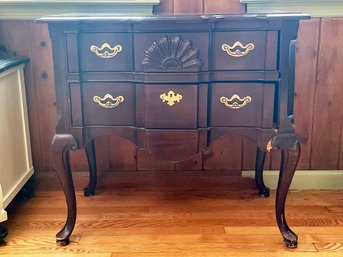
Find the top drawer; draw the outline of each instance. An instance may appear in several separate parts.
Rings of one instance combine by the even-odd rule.
[[[212,70],[273,70],[277,69],[277,56],[278,34],[276,31],[266,32],[268,31],[227,31],[225,32],[215,32],[213,35],[213,41],[212,54],[213,58],[212,63]]]
[[[81,33],[78,40],[79,50],[79,57],[80,63],[79,63],[81,71],[128,71],[133,70],[132,53],[132,33]]]

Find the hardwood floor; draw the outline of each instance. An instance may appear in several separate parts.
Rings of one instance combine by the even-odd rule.
[[[97,196],[85,198],[82,191],[77,191],[78,211],[77,223],[71,240],[71,244],[65,247],[55,246],[55,234],[62,227],[66,212],[64,197],[61,191],[39,190],[34,198],[14,204],[8,210],[9,220],[6,225],[10,231],[5,243],[0,244],[0,255],[22,257],[65,257],[74,256],[97,257],[124,257],[128,256],[141,257],[170,256],[251,257],[286,257],[290,256],[299,257],[334,257],[343,256],[343,191],[305,191],[291,192],[288,198],[286,212],[288,223],[299,236],[299,247],[293,250],[285,248],[276,225],[274,210],[275,191],[271,191],[271,198],[258,198],[252,181],[246,178],[213,172],[133,172],[117,173],[112,174],[113,185],[109,186],[105,179],[101,180]]]

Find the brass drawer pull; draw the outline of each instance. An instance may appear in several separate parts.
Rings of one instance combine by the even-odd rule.
[[[98,96],[94,96],[93,99],[93,101],[98,104],[102,107],[108,109],[114,108],[118,106],[121,102],[124,102],[124,97],[122,96],[117,96],[115,99],[111,94],[107,94],[102,98]]]
[[[173,106],[176,102],[180,102],[181,98],[182,100],[182,95],[178,94],[174,93],[176,92],[170,91],[168,93],[164,93],[160,95],[160,97],[164,103],[165,101],[169,106]]]
[[[239,109],[244,107],[249,103],[252,101],[252,97],[248,96],[247,96],[243,98],[242,99],[239,95],[235,94],[229,99],[223,96],[220,98],[220,102],[224,104],[227,107],[231,109]]]
[[[244,46],[243,45],[240,41],[236,41],[232,46],[225,44],[222,45],[222,50],[232,57],[242,57],[246,55],[255,48],[253,43],[250,43]],[[233,49],[238,48],[235,50]]]
[[[97,45],[91,45],[90,50],[95,53],[98,57],[107,59],[115,57],[116,55],[122,51],[122,46],[120,45],[116,45],[112,47],[107,43],[105,43],[100,47],[95,46]]]

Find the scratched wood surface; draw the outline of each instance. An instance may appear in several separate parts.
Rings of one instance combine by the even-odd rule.
[[[5,243],[0,244],[0,255],[33,257],[40,256],[147,256],[232,256],[239,257],[254,256],[259,257],[278,256],[310,257],[343,256],[343,191],[296,191],[290,193],[287,201],[286,216],[290,225],[299,236],[299,245],[297,249],[291,250],[284,247],[281,236],[276,225],[274,211],[275,191],[272,192],[270,198],[261,198],[256,195],[256,190],[250,187],[254,182],[248,178],[235,177],[219,172],[182,172],[177,176],[172,172],[153,172],[146,174],[142,172],[133,172],[135,179],[126,171],[109,174],[110,183],[105,179],[100,184],[100,189],[97,196],[86,198],[81,191],[77,191],[78,213],[77,223],[69,246],[59,248],[55,244],[55,234],[62,226],[66,213],[65,199],[62,192],[50,187],[37,192],[36,196],[26,201],[13,204],[9,210],[9,220],[6,224],[10,232]]]
[[[300,27],[297,48],[297,55],[295,89],[295,116],[296,128],[302,147],[302,154],[299,164],[299,169],[343,169],[342,132],[343,116],[341,83],[342,79],[342,58],[343,52],[342,41],[343,19],[337,18],[329,18],[321,19],[317,18],[309,21],[302,21]],[[30,57],[31,61],[26,70],[26,78],[33,157],[36,172],[40,173],[52,170],[49,151],[49,146],[53,135],[56,116],[51,50],[51,45],[46,25],[34,23],[29,21],[0,21],[0,42],[16,52]],[[253,169],[255,160],[255,144],[246,139],[236,138],[216,142],[209,151],[199,154],[184,162],[175,164],[155,159],[146,152],[138,151],[129,142],[114,136],[105,136],[96,140],[98,169],[102,171],[139,170],[217,170],[233,171]],[[245,13],[245,7],[236,0],[194,0],[190,1],[172,0],[161,0],[161,4],[154,9],[156,13],[180,14],[185,13]],[[71,153],[71,162],[73,171],[83,171],[87,169],[87,165],[84,150]],[[279,169],[280,156],[277,152],[268,154],[265,167],[269,169]]]

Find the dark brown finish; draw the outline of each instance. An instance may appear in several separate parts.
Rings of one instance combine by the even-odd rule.
[[[135,110],[134,95],[135,91],[133,83],[105,83],[83,83],[82,86],[83,97],[82,101],[75,103],[72,98],[72,109],[76,109],[83,113],[84,120],[84,124],[88,126],[95,126],[99,125],[108,126],[114,125],[121,126],[127,126],[135,124]],[[120,103],[117,107],[112,109],[108,109],[101,107],[98,103],[94,102],[93,97],[98,96],[104,98],[107,94],[111,94],[115,98],[120,96],[124,97],[124,102]],[[110,101],[105,99],[103,102]],[[83,106],[83,111],[81,106],[81,105]],[[77,126],[75,123],[73,126]]]
[[[198,85],[144,85],[144,119],[144,126],[147,128],[175,128],[194,129],[198,127],[197,107],[198,105]],[[174,102],[173,106],[168,105],[167,101],[162,100],[160,96],[178,95],[178,94],[182,96],[181,100]],[[174,93],[168,94],[171,90]]]
[[[322,135],[320,127],[325,115],[330,112],[331,106],[343,101],[335,92],[334,85],[340,85],[340,70],[320,67],[317,71],[317,64],[327,57],[324,53],[319,56],[319,49],[328,54],[333,52],[336,57],[343,54],[340,44],[331,45],[330,48],[324,47],[329,41],[336,42],[338,37],[327,30],[340,29],[343,20],[339,18],[319,18],[308,21],[301,21],[299,36],[297,42],[297,53],[295,97],[295,119],[297,134],[302,147],[302,153],[297,169],[332,169],[332,163],[337,163],[339,169],[342,169],[342,144],[332,143],[332,139]],[[13,50],[20,55],[30,56],[31,63],[25,70],[26,90],[28,98],[29,118],[34,164],[36,173],[51,171],[52,167],[49,154],[49,145],[54,134],[55,114],[55,99],[53,78],[51,66],[52,62],[50,41],[46,25],[27,21],[0,21],[0,41],[5,44],[7,48]],[[128,141],[123,141],[115,136],[106,136],[96,139],[101,147],[97,149],[98,167],[100,171],[119,171],[125,169],[151,168],[155,170],[170,165],[166,162],[141,158],[146,163],[138,163],[135,156],[137,155]],[[214,154],[208,159],[199,159],[202,163],[191,169],[204,169],[212,171],[216,169],[228,171],[250,170],[254,169],[255,155],[255,145],[243,144],[241,156],[229,149],[225,148],[225,143],[214,147]],[[245,13],[244,5],[237,0],[204,0],[204,13]],[[84,151],[76,151],[71,154],[71,164],[73,172],[83,171],[87,170],[87,163]],[[266,169],[278,169],[280,161],[279,151],[273,157],[272,165],[270,166],[269,152],[266,158]],[[161,0],[161,12],[173,14],[173,0]],[[324,86],[329,95],[336,95],[328,100],[326,96],[315,98],[316,90]],[[342,134],[340,128],[331,131],[332,138],[339,138]],[[181,5],[177,8],[184,8],[185,12],[192,13],[188,4]],[[330,145],[330,150],[340,153],[333,155],[324,155]],[[233,142],[229,142],[233,149],[241,149],[240,141],[239,139],[237,145],[233,146]],[[41,79],[41,75],[45,70],[48,75],[48,79]],[[120,144],[122,147],[114,152],[113,147]],[[331,22],[331,26],[322,26],[324,22]],[[327,125],[329,128],[332,120],[328,119]],[[313,119],[315,109],[318,117]],[[221,152],[225,152],[223,158],[216,158],[222,155]],[[232,156],[235,156],[235,161],[229,161]],[[122,156],[127,160],[122,164]],[[319,142],[312,145],[313,139]],[[326,35],[318,40],[320,34]],[[331,74],[329,80],[323,79]],[[337,117],[333,122],[340,122]],[[318,78],[318,86],[316,86],[316,78]],[[317,127],[313,135],[313,127]],[[108,146],[109,142],[112,142],[112,146]]]
[[[69,238],[74,228],[76,219],[76,201],[75,194],[71,172],[70,168],[69,157],[69,152],[72,148],[76,149],[78,146],[77,142],[73,136],[69,134],[56,134],[53,139],[51,146],[51,157],[53,164],[61,183],[66,199],[68,210],[68,214],[66,222],[64,226],[61,231],[57,233],[56,238],[56,244],[63,246],[69,244]]]
[[[269,196],[270,189],[264,184],[263,175],[264,166],[266,154],[266,151],[262,150],[259,148],[257,148],[256,158],[255,165],[255,180],[258,191],[260,196],[267,197]]]
[[[203,65],[202,61],[199,56],[201,50],[194,48],[191,41],[182,39],[180,35],[173,37],[160,35],[161,34],[157,34],[151,35],[143,34],[143,37],[141,38],[137,36],[135,44],[141,48],[146,49],[146,46],[141,42],[145,42],[148,46],[151,45],[145,52],[143,61],[139,60],[140,59],[136,60],[137,68],[142,67],[146,71],[151,71],[155,70],[160,71],[161,69],[167,71],[180,71],[178,72],[196,71],[200,70]],[[162,38],[156,41],[151,44],[150,40],[154,37],[160,38],[162,36]],[[140,49],[136,49],[137,56],[141,54]],[[200,35],[200,39],[202,38],[206,39],[206,35]],[[196,34],[192,33],[193,40],[198,41],[194,38]]]
[[[148,151],[142,149],[138,149],[137,152],[137,169],[140,171],[150,171],[148,170],[157,171],[170,171],[174,170],[174,163],[165,160],[159,159],[154,158]]]
[[[233,31],[229,33],[223,32],[215,32],[213,38],[213,48],[212,46],[213,64],[212,69],[217,70],[228,70],[226,69],[235,70],[276,70],[276,61],[277,33],[273,32],[255,31],[249,31],[239,32]],[[254,44],[254,49],[244,58],[239,58],[230,56],[222,50],[223,43],[232,46],[238,41],[241,42],[243,46],[250,44]],[[233,51],[241,48],[240,47],[236,47]],[[267,56],[269,60],[266,60]]]
[[[156,158],[177,162],[186,160],[202,151],[207,152],[212,143],[224,137],[241,135],[253,139],[258,147],[256,166],[256,181],[260,194],[267,196],[268,191],[263,182],[263,168],[267,144],[282,150],[282,162],[276,204],[277,221],[287,247],[296,247],[298,237],[288,228],[284,215],[285,200],[300,154],[300,150],[293,124],[293,108],[295,45],[299,19],[308,18],[303,15],[279,15],[206,16],[164,16],[124,17],[101,15],[95,17],[71,16],[47,17],[39,21],[48,22],[53,44],[58,118],[55,137],[51,148],[54,165],[58,173],[67,199],[68,217],[65,227],[57,236],[57,242],[61,245],[67,244],[75,223],[76,213],[75,197],[68,156],[71,147],[78,148],[86,147],[91,179],[85,195],[94,195],[96,180],[96,160],[93,140],[101,135],[112,134],[125,138]],[[125,70],[117,69],[113,61],[117,56],[135,60],[134,71],[128,65]],[[116,35],[124,30],[133,39],[126,45],[116,45]],[[97,44],[107,48],[94,50],[96,46],[88,46],[93,38],[97,38]],[[85,62],[92,62],[92,58],[100,58],[104,65],[104,70],[99,69],[101,61],[94,61],[95,66]],[[79,63],[70,70],[67,63]],[[78,35],[70,40],[70,30]],[[150,33],[157,27],[162,33]],[[250,43],[246,35],[255,38]],[[224,52],[225,56],[218,54]]]
[[[321,164],[335,162],[342,169],[342,144],[333,144],[331,139],[321,135],[321,130],[317,129],[314,135],[311,128],[320,126],[322,120],[317,118],[313,121],[314,109],[318,104],[322,107],[317,109],[316,114],[322,116],[329,112],[330,106],[317,101],[329,102],[329,98],[323,97],[315,98],[316,88],[320,88],[325,84],[330,82],[331,86],[325,88],[332,94],[336,96],[332,86],[340,83],[340,70],[321,69],[317,76],[317,64],[326,55],[321,55],[319,60],[319,48],[326,52],[333,52],[338,56],[342,55],[340,44],[333,45],[329,48],[320,46],[328,41],[336,41],[336,35],[323,37],[319,40],[319,34],[327,34],[327,30],[331,30],[333,26],[322,26],[323,22],[327,22],[333,20],[329,18],[322,19],[318,18],[307,21],[301,21],[299,36],[297,42],[297,55],[295,97],[295,119],[297,134],[302,147],[302,153],[297,169],[332,169],[331,165]],[[55,99],[53,78],[51,66],[52,62],[50,41],[46,25],[25,21],[0,21],[0,41],[20,55],[30,56],[31,64],[25,69],[26,89],[28,98],[29,118],[34,164],[36,173],[51,171],[52,167],[49,154],[49,146],[54,133],[55,115]],[[136,158],[136,153],[130,142],[122,140],[115,136],[106,136],[96,139],[101,147],[97,148],[98,169],[105,172],[109,171],[134,170],[143,167],[155,170],[162,169],[170,164],[165,162],[143,158],[139,159],[147,163],[137,163]],[[232,148],[228,149],[224,144],[216,145],[213,156],[203,156],[210,159],[197,159],[196,162],[201,161],[200,165],[195,166],[190,169],[222,170],[229,171],[250,170],[254,169],[256,146],[247,144],[240,145],[241,140],[237,140],[237,146],[230,142]],[[244,5],[240,4],[238,0],[205,0],[204,5],[204,12],[221,13],[244,13]],[[72,152],[70,159],[73,172],[83,171],[87,170],[87,163],[84,150]],[[280,153],[278,152],[273,157],[272,165],[270,166],[269,152],[266,158],[266,169],[279,169]],[[160,0],[165,7],[162,11],[171,14],[173,13],[173,0]],[[329,144],[331,150],[338,151],[340,155],[330,156],[322,154],[327,148]],[[332,106],[342,102],[342,98],[337,97],[330,99]],[[342,134],[340,129],[331,130],[333,137],[339,138]],[[48,70],[48,79],[41,79],[41,73]],[[312,150],[312,138],[323,143],[315,143],[315,149]],[[331,79],[322,81],[321,77],[325,77],[330,73]],[[241,155],[237,155],[232,149],[241,149]],[[335,29],[339,29],[342,24],[336,21]],[[221,152],[225,152],[223,158],[216,158],[222,155]],[[235,156],[235,161],[230,161],[231,156]],[[112,151],[117,145],[123,146]],[[318,86],[316,87],[316,77],[318,77]],[[46,45],[41,46],[42,40]],[[327,121],[329,128],[331,121]],[[333,19],[338,21],[343,19]]]
[[[89,175],[89,181],[88,185],[84,190],[84,195],[87,196],[92,196],[95,194],[95,190],[97,183],[97,175],[96,158],[96,154],[94,140],[92,140],[87,144],[84,146],[87,158],[89,170],[90,177]]]
[[[214,83],[212,84],[211,113],[210,126],[241,126],[245,127],[249,126],[254,127],[270,128],[273,123],[274,92],[275,84],[264,84],[242,83]],[[238,94],[240,98],[251,97],[252,101],[248,103],[246,107],[239,109],[230,109],[227,107],[220,101],[221,97],[230,98],[236,94]]]
[[[286,221],[285,214],[285,205],[287,196],[287,192],[292,181],[293,176],[300,156],[300,145],[297,139],[293,136],[276,136],[273,142],[273,147],[280,149],[281,147],[281,166],[279,178],[278,186],[276,194],[276,215],[277,223],[282,234],[284,238],[285,245],[290,248],[297,248],[297,241],[298,237],[289,227]],[[291,143],[292,139],[294,141],[292,146]]]
[[[132,35],[129,33],[81,33],[79,40],[80,44],[79,46],[80,52],[84,53],[84,55],[81,55],[79,60],[80,66],[80,71],[129,71],[133,69],[132,58]],[[104,42],[110,42],[110,47],[114,47],[118,45],[124,46],[120,53],[115,58],[105,59],[98,58],[94,53],[90,51],[91,47],[94,46],[101,48]],[[107,46],[103,50],[99,50],[100,53],[103,53],[107,51],[111,51]]]
[[[115,135],[108,136],[109,140],[108,142],[109,144],[109,149],[108,151],[110,155],[108,159],[113,160],[110,164],[111,166],[105,172],[112,171],[137,171],[137,150],[136,146],[126,139]],[[100,144],[99,147],[103,147]]]
[[[190,72],[200,70],[208,70],[208,65],[207,58],[201,59],[199,55],[200,51],[202,57],[207,56],[208,46],[207,33],[198,33],[194,32],[190,33],[184,33],[168,33],[168,37],[163,33],[137,33],[135,36],[135,46],[134,50],[135,54],[135,67],[137,71],[154,71],[158,72],[162,70],[172,72]],[[160,31],[163,26],[150,29],[154,31],[155,30]]]

